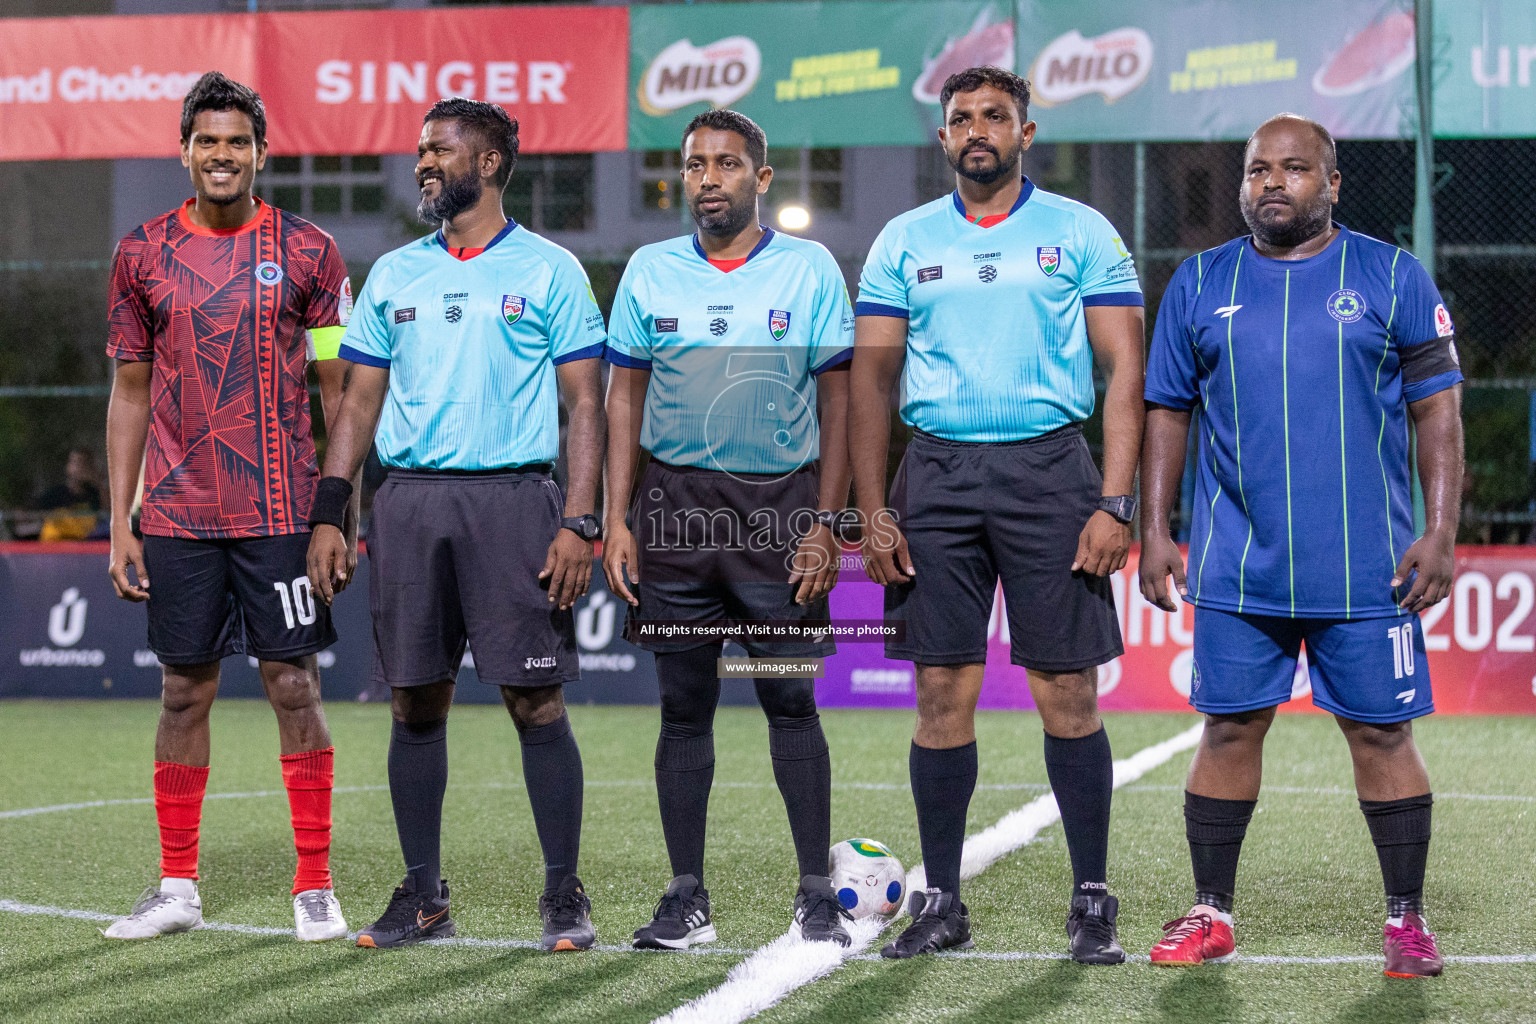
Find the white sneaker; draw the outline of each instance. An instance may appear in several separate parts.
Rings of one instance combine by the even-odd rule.
[[[297,938],[302,941],[320,941],[346,937],[348,929],[333,888],[305,890],[294,896],[293,903]]]
[[[201,926],[202,922],[200,898],[194,888],[190,897],[170,893],[161,888],[151,887],[141,895],[128,916],[117,921],[101,933],[109,939],[146,939],[160,935],[185,931]]]

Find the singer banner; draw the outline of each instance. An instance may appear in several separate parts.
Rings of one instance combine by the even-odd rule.
[[[182,97],[203,72],[216,69],[261,91],[267,108],[270,150],[275,154],[336,154],[413,152],[426,108],[439,99],[459,95],[495,101],[520,120],[522,153],[607,151],[626,146],[628,11],[619,7],[539,7],[279,13],[278,14],[5,19],[0,34],[0,160],[87,159],[176,156]]]

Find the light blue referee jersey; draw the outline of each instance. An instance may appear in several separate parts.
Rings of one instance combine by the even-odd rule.
[[[815,376],[852,358],[853,313],[840,268],[822,244],[767,230],[744,264],[726,273],[710,263],[693,235],[642,247],[632,256],[618,288],[612,313],[606,358],[617,365],[651,370],[640,444],[662,462],[739,473],[782,474],[819,458],[819,429]]]
[[[967,219],[959,191],[890,220],[873,244],[860,280],[856,314],[908,318],[907,356],[904,370],[902,416],[908,424],[940,438],[972,442],[1001,442],[1027,439],[1088,418],[1094,409],[1093,362],[1083,309],[1094,305],[1141,306],[1143,302],[1132,257],[1109,222],[1090,206],[1038,189],[1026,178],[1018,201],[1004,220],[988,228]]]
[[[601,356],[605,339],[603,320],[582,267],[568,251],[510,221],[479,255],[461,261],[450,254],[440,232],[388,253],[374,265],[361,292],[340,349],[341,359],[390,369],[389,388],[375,440],[381,461],[388,466],[416,469],[486,470],[557,460],[558,450],[557,364]]]

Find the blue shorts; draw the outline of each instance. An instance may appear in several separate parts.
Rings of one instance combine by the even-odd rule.
[[[1305,641],[1313,704],[1346,719],[1370,723],[1397,723],[1432,713],[1434,709],[1423,637],[1416,613],[1369,619],[1310,619],[1235,613],[1197,606],[1194,621],[1194,662],[1189,703],[1206,714],[1233,714],[1275,706],[1291,699],[1300,650]]]

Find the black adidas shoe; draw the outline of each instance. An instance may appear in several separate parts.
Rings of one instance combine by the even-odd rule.
[[[440,884],[440,895],[420,894],[410,887],[412,881],[408,878],[393,893],[384,914],[374,923],[358,932],[357,946],[369,948],[388,948],[414,944],[428,939],[448,937],[455,934],[455,924],[448,915],[450,904],[448,883],[444,878]]]
[[[1072,959],[1083,964],[1107,965],[1123,963],[1127,956],[1117,940],[1116,922],[1118,910],[1118,899],[1110,894],[1100,898],[1079,893],[1073,897],[1066,925]]]
[[[852,919],[839,900],[829,877],[807,875],[802,877],[794,903],[794,917],[790,930],[806,941],[830,941],[844,947],[851,945],[851,938],[842,921]]]
[[[542,949],[556,951],[589,950],[595,943],[595,932],[590,919],[590,903],[577,876],[573,874],[567,876],[555,890],[541,895],[539,902],[539,912],[544,924],[541,942]]]
[[[684,950],[692,945],[713,942],[717,936],[711,920],[709,894],[692,874],[673,877],[655,910],[652,921],[634,933],[633,945],[637,948],[665,950]]]
[[[931,889],[926,891],[920,904],[915,896],[911,903],[912,909],[918,910],[914,920],[897,938],[881,950],[882,957],[893,959],[905,959],[946,949],[969,949],[974,945],[970,933],[968,907],[959,902],[956,894]]]

